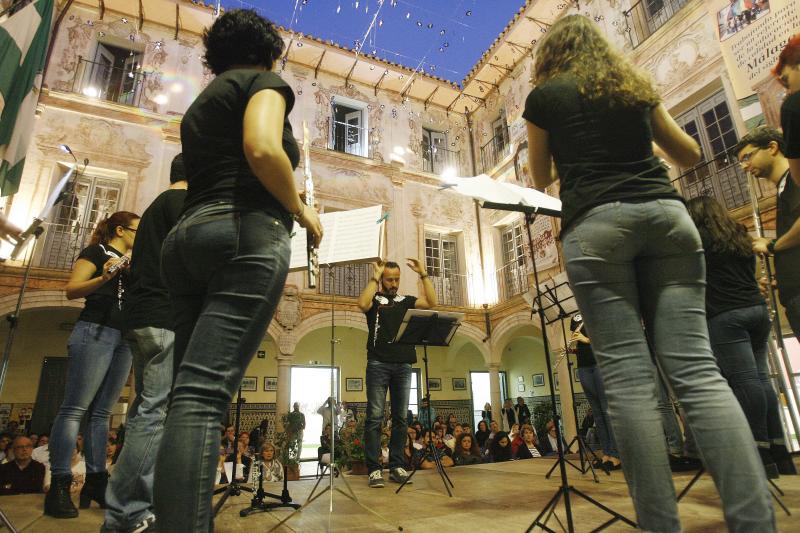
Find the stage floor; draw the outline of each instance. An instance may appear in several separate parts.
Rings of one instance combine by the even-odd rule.
[[[398,531],[400,525],[404,532],[462,532],[525,531],[559,486],[558,468],[549,480],[544,476],[554,459],[534,459],[522,461],[451,468],[447,470],[455,486],[452,499],[448,497],[441,480],[435,471],[422,471],[415,475],[413,484],[395,494],[396,484],[390,483],[383,489],[368,489],[366,476],[347,476],[347,480],[361,503],[383,516],[385,521],[367,511],[337,491],[333,492],[334,513],[329,513],[330,497],[327,492],[275,531],[312,533],[335,531],[357,533]],[[59,520],[41,516],[43,496],[39,495],[0,496],[0,507],[19,530],[40,533],[98,532],[103,519],[102,510],[95,507],[81,512],[77,519]],[[686,532],[712,532],[725,530],[719,499],[710,476],[704,475],[679,505],[680,515]],[[568,465],[569,482],[577,489],[631,519],[635,518],[621,470],[608,475],[599,472],[600,484],[593,483],[590,473],[583,475]],[[238,511],[249,506],[251,495],[244,493],[228,500],[216,521],[216,533],[266,532],[291,512],[288,508],[241,518]],[[776,506],[779,530],[786,532],[800,530],[800,476],[782,476],[777,485],[785,492],[783,500],[793,516],[789,517]],[[608,514],[577,497],[572,498],[576,531],[589,531],[607,520]],[[304,503],[314,485],[314,479],[288,483],[290,492],[296,502]],[[690,480],[694,473],[674,475],[676,490],[680,491]],[[607,531],[635,531],[621,522],[616,522]],[[556,513],[564,524],[564,506],[560,503]],[[265,489],[280,494],[280,485],[271,484]],[[337,478],[334,485],[346,491],[346,485]],[[555,530],[560,529],[554,518],[547,524]],[[319,487],[327,486],[327,477]]]

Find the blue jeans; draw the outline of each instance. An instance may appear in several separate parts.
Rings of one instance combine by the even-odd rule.
[[[147,327],[130,331],[127,336],[133,353],[138,409],[133,413],[129,413],[125,435],[125,442],[111,477],[106,494],[105,529],[111,531],[116,529],[126,531],[153,515],[153,480],[156,454],[161,440],[173,376],[173,355],[174,333],[166,329]]]
[[[770,382],[767,358],[767,343],[771,328],[770,316],[765,304],[722,312],[708,320],[709,333],[712,349],[722,373],[726,377],[748,420],[754,438],[758,445],[768,448],[772,439],[782,439],[782,430],[777,397]]]
[[[637,203],[610,202],[589,210],[561,235],[568,277],[588,330],[592,333],[592,344],[603,376],[613,430],[619,447],[626,480],[637,512],[640,529],[667,533],[681,531],[667,451],[656,399],[653,365],[642,322],[653,345],[654,353],[686,414],[701,454],[718,487],[728,528],[733,532],[776,531],[775,519],[764,471],[744,414],[717,366],[709,344],[705,312],[705,264],[699,235],[683,204],[677,200],[662,199]]]
[[[592,409],[596,430],[596,435],[602,449],[606,455],[619,458],[619,454],[613,432],[608,416],[608,404],[605,392],[601,373],[598,367],[596,365],[588,367],[581,367],[577,369],[578,376],[588,401]]]
[[[169,289],[173,312],[175,339],[174,356],[177,369],[164,432],[156,461],[154,499],[159,530],[175,533],[206,532],[212,529],[211,500],[218,459],[220,438],[219,426],[248,365],[262,341],[281,296],[288,271],[290,254],[289,232],[283,222],[264,212],[238,209],[228,202],[203,206],[181,218],[166,238],[162,250],[162,273]]]
[[[366,382],[367,404],[364,435],[365,445],[365,460],[370,473],[381,468],[379,461],[381,427],[384,417],[384,409],[387,389],[391,396],[391,414],[392,428],[390,440],[389,468],[405,467],[404,449],[407,437],[407,428],[406,413],[408,409],[411,379],[411,365],[406,363],[386,363],[375,360],[368,360],[366,371]]]
[[[85,321],[77,321],[68,342],[69,361],[64,399],[53,424],[50,442],[51,471],[53,475],[71,474],[71,461],[83,416],[88,412],[87,436],[83,439],[87,473],[106,472],[106,448],[110,416],[114,405],[118,400],[123,387],[130,373],[131,363],[131,351],[120,330]]]
[[[656,375],[655,380],[657,407],[661,420],[668,448],[670,454],[677,456],[682,456],[684,451],[684,438],[678,419],[674,405],[660,377]],[[687,441],[690,434],[687,430]]]

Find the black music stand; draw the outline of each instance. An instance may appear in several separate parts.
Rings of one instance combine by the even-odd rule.
[[[418,346],[423,346],[425,399],[427,400],[428,420],[432,429],[430,392],[428,382],[429,375],[427,350],[427,346],[448,346],[465,316],[460,313],[439,312],[426,310],[409,309],[406,313],[393,343]],[[434,458],[437,470],[450,498],[453,496],[451,488],[455,486],[446,473],[433,443],[433,439],[429,438],[428,450]],[[412,472],[396,491],[396,495],[411,480],[418,469],[419,464],[415,464]]]
[[[527,529],[526,533],[532,531],[536,526],[547,532],[554,532],[547,524],[550,517],[554,515],[558,502],[563,499],[567,523],[567,529],[568,533],[574,533],[575,529],[570,496],[574,494],[609,514],[611,518],[592,531],[599,531],[620,520],[633,527],[637,527],[636,523],[610,508],[606,506],[569,484],[567,475],[563,441],[561,433],[560,424],[556,423],[557,448],[561,482],[558,489]],[[545,316],[542,291],[540,286],[532,235],[530,228],[538,215],[560,217],[561,211],[544,207],[526,205],[522,203],[516,204],[483,201],[482,208],[489,209],[522,212],[525,216],[525,225],[528,238],[528,250],[533,267],[536,290],[534,305],[539,317],[548,375],[552,376],[552,363],[546,329],[547,323]],[[554,385],[550,380],[550,395],[554,420],[558,420],[558,412],[556,406]]]
[[[237,480],[238,455],[238,448],[240,425],[241,405],[246,401],[241,394],[242,390],[240,385],[238,391],[235,417],[233,451],[234,460],[230,478],[227,484],[213,491],[213,495],[222,493],[222,496],[214,506],[212,512],[212,520],[216,517],[230,496],[239,496],[244,491],[254,493],[253,489],[246,485],[246,479],[244,483]],[[251,470],[255,464],[255,459],[251,463]]]

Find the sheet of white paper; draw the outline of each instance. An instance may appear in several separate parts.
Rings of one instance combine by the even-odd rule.
[[[448,185],[452,185],[451,190],[460,194],[485,202],[501,204],[516,205],[520,204],[532,207],[546,208],[555,211],[561,211],[561,200],[535,190],[508,183],[496,181],[484,173],[476,177],[458,178],[448,178],[441,180]]]
[[[385,222],[377,223],[382,216],[382,207],[378,205],[366,208],[322,214],[319,219],[323,227],[324,235],[319,251],[319,266],[348,263],[374,261],[381,256],[381,245]],[[290,272],[307,268],[307,243],[306,231],[295,224],[291,246],[292,256],[290,266]]]
[[[228,482],[232,481],[231,475],[233,470],[233,462],[224,462],[224,468],[225,474]],[[244,475],[244,465],[240,462],[237,466],[237,480],[243,479]]]

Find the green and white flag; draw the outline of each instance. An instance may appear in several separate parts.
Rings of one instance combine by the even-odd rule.
[[[35,116],[52,26],[55,0],[35,0],[0,24],[0,196],[12,195],[18,190],[28,147],[33,131]]]

